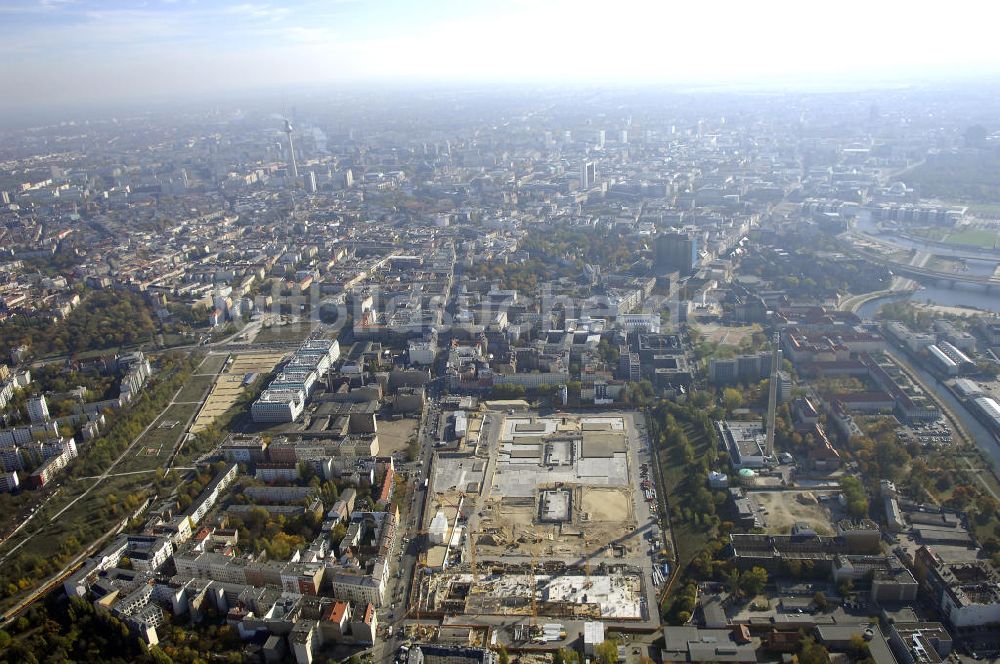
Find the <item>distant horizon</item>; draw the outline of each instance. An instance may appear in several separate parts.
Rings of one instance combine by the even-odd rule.
[[[19,114],[116,106],[139,107],[217,98],[343,89],[488,86],[616,86],[706,90],[797,90],[879,88],[962,80],[1000,81],[1000,53],[991,47],[1000,9],[957,0],[942,13],[939,6],[897,1],[871,3],[849,0],[831,10],[783,0],[761,4],[720,0],[695,6],[638,0],[621,0],[610,7],[595,0],[511,0],[504,2],[437,0],[415,3],[402,0],[301,0],[278,4],[213,0],[155,0],[133,8],[112,0],[11,0],[0,7],[0,54],[8,66],[7,91],[0,103],[0,112]]]
[[[236,88],[210,93],[183,95],[160,93],[146,96],[43,104],[0,103],[0,131],[81,122],[98,122],[177,112],[204,113],[216,107],[221,113],[238,109],[276,112],[300,106],[307,107],[337,99],[357,97],[363,99],[405,97],[411,99],[431,101],[466,94],[474,95],[476,99],[530,99],[539,94],[552,96],[597,93],[610,97],[619,94],[642,97],[730,97],[734,99],[791,95],[805,98],[859,94],[875,96],[896,93],[935,93],[960,91],[971,96],[991,97],[1000,90],[1000,72],[966,77],[885,81],[879,80],[838,79],[803,81],[717,82],[660,84],[652,83],[536,81],[529,84],[450,81],[432,84],[396,82],[342,83]]]

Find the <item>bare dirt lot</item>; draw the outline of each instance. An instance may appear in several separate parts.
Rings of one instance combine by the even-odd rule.
[[[754,333],[761,330],[760,325],[740,326],[724,326],[714,323],[703,323],[692,327],[694,327],[705,336],[706,341],[719,343],[721,345],[728,345],[732,346],[739,345],[742,339],[749,337]]]
[[[416,419],[405,418],[398,420],[378,420],[379,455],[390,455],[396,452],[406,452],[409,438],[416,434],[418,423]]]
[[[806,523],[820,534],[832,535],[834,530],[829,511],[821,502],[811,502],[808,497],[809,492],[783,491],[779,492],[752,492],[752,496],[760,507],[767,511],[763,515],[767,523],[766,530],[772,533],[788,533],[794,523]]]
[[[590,522],[599,521],[623,522],[631,518],[631,499],[623,490],[586,488],[583,492],[581,511],[588,514]]]
[[[191,428],[192,433],[196,433],[204,429],[236,402],[242,392],[242,375],[222,374],[217,380]]]
[[[538,519],[538,506],[534,500],[517,499],[489,500],[480,525],[480,532],[491,534],[478,541],[477,546],[481,556],[492,556],[508,554],[563,557],[588,554],[600,558],[613,558],[613,551],[607,546],[613,542],[620,543],[630,555],[642,550],[643,543],[640,537],[633,536],[635,525],[631,505],[632,498],[622,489],[586,488],[580,500],[580,490],[575,492],[574,501],[579,499],[580,507],[575,507],[572,522],[560,523],[541,523]],[[581,521],[582,512],[589,512],[589,520]]]

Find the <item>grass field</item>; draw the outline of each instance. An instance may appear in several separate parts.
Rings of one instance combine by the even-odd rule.
[[[911,232],[913,235],[926,238],[935,241],[942,241],[947,236],[948,232],[942,228],[934,227],[913,228]]]
[[[988,248],[993,248],[1000,239],[997,231],[978,228],[969,228],[949,235],[944,241],[949,244],[978,246]]]
[[[259,344],[264,343],[292,341],[301,341],[306,339],[312,330],[313,324],[306,321],[306,323],[292,323],[284,325],[272,325],[261,329],[254,339],[254,342]]]
[[[977,227],[969,227],[953,232],[949,230],[935,227],[914,229],[910,231],[913,235],[926,238],[930,240],[953,245],[966,245],[987,248],[992,248],[1000,239],[1000,233],[993,229]]]
[[[200,401],[206,396],[208,388],[213,384],[214,380],[211,376],[193,376],[186,382],[177,397],[176,401],[181,402],[191,402]]]
[[[196,372],[198,374],[214,374],[221,370],[224,366],[229,355],[222,353],[224,354],[213,354],[207,356]]]
[[[136,470],[162,464],[185,429],[185,424],[199,406],[195,404],[174,404],[157,420],[156,424],[143,438],[134,458],[123,460],[123,466],[128,466],[127,470]],[[172,428],[160,427],[163,422],[177,422]],[[149,450],[156,450],[155,455]]]
[[[969,204],[969,212],[974,215],[981,218],[1000,218],[1000,204],[989,204],[985,203],[981,204],[977,203]]]

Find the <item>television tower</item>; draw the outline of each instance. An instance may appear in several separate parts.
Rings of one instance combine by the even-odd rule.
[[[298,172],[292,136],[293,130],[291,123],[286,119],[284,122],[285,126],[284,131],[287,135],[290,160],[291,177],[297,180],[299,175]]]

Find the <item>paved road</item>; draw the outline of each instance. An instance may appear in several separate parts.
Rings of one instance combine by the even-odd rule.
[[[405,506],[400,516],[400,539],[408,539],[407,543],[401,543],[399,552],[392,557],[398,557],[396,562],[390,565],[391,580],[387,585],[387,601],[380,611],[380,624],[393,626],[393,637],[378,639],[372,650],[373,661],[377,664],[392,662],[395,654],[402,642],[402,625],[410,621],[407,612],[408,599],[411,595],[421,544],[421,533],[424,529],[426,499],[429,487],[425,489],[424,480],[430,477],[433,443],[430,433],[429,416],[434,413],[433,401],[429,401],[422,412],[418,433],[419,450],[417,460],[404,466],[411,474],[414,486],[411,499]],[[400,573],[400,578],[396,578],[396,573]]]

